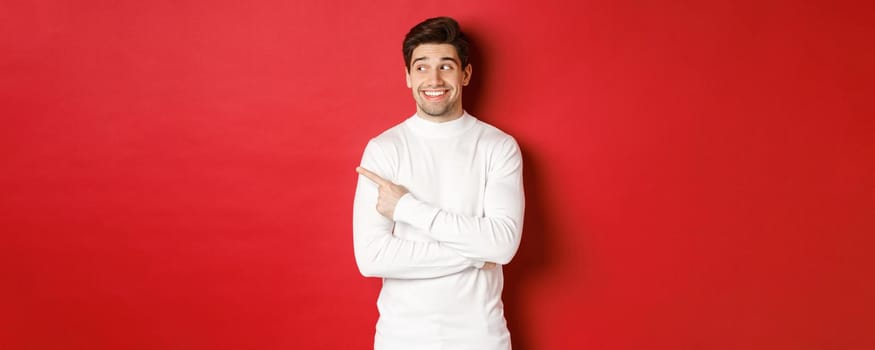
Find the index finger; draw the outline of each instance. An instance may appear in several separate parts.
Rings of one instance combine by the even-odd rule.
[[[375,183],[380,186],[384,186],[390,183],[388,180],[386,180],[374,173],[369,170],[362,167],[357,167],[356,172],[366,177]]]

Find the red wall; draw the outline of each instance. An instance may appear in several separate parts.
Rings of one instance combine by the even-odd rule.
[[[872,254],[875,229],[875,67],[875,10],[871,1],[712,1],[621,1],[556,3],[548,1],[335,2],[315,1],[10,1],[0,4],[0,345],[4,349],[361,349],[371,347],[379,280],[361,278],[354,263],[351,239],[351,209],[358,162],[366,140],[413,113],[415,107],[404,84],[400,42],[409,27],[427,17],[446,13],[458,18],[480,47],[465,100],[471,113],[517,136],[526,157],[527,218],[521,251],[506,269],[505,301],[516,349],[875,349],[875,283]]]

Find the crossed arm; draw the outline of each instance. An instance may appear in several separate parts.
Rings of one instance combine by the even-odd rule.
[[[523,200],[521,172],[521,162],[518,149],[514,142],[512,151],[506,155],[508,165],[495,171],[487,182],[483,218],[454,214],[420,201],[404,187],[390,181],[363,167],[355,169],[360,175],[356,196],[354,217],[354,230],[356,259],[363,276],[398,278],[429,278],[453,274],[473,266],[485,269],[508,263],[518,248],[522,228]],[[392,234],[394,222],[403,222],[423,230],[432,242],[420,242],[401,239]],[[362,166],[377,166],[363,162]]]
[[[465,257],[435,241],[422,242],[400,238],[393,234],[395,222],[391,219],[383,216],[374,209],[378,202],[378,187],[364,176],[360,175],[355,196],[353,215],[353,234],[355,257],[360,271],[364,276],[403,279],[416,279],[440,277],[456,273],[472,267],[482,266],[484,264]],[[374,166],[374,164],[363,164],[367,166]]]

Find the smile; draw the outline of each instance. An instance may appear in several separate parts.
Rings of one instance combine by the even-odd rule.
[[[431,99],[439,99],[446,95],[448,91],[446,90],[422,90],[422,93],[426,98]]]

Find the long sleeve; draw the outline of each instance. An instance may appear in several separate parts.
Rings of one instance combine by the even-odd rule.
[[[354,202],[353,215],[353,237],[356,262],[362,275],[369,277],[376,277],[406,279],[431,278],[454,274],[476,265],[476,261],[467,258],[436,241],[425,242],[401,239],[393,235],[394,222],[378,213],[376,207],[378,196],[377,186],[364,176],[359,176]],[[384,154],[380,151],[379,146],[372,141],[366,148],[361,162],[362,166],[381,175],[391,174],[389,163]]]
[[[394,217],[395,221],[404,222],[427,231],[429,237],[471,259],[507,264],[515,254],[520,244],[522,230],[524,207],[524,196],[522,178],[522,160],[518,145],[511,137],[492,155],[493,163],[490,167],[486,183],[484,199],[484,215],[479,217],[460,215],[438,208],[417,199],[414,195],[409,193],[402,198],[396,207]]]

